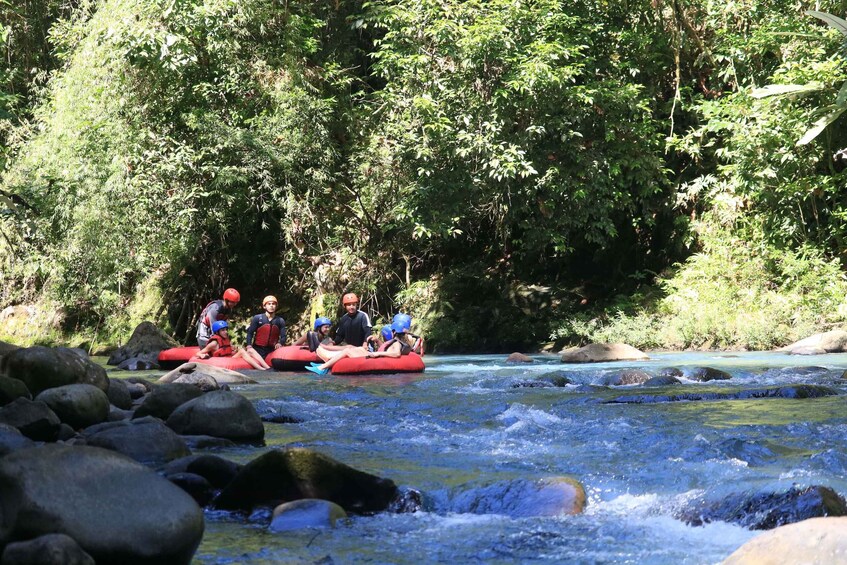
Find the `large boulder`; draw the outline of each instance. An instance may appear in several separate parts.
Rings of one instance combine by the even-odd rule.
[[[60,419],[45,403],[38,401],[31,401],[25,398],[20,398],[0,408],[0,424],[6,424],[17,429],[25,436],[36,441],[55,441],[61,424]]]
[[[189,362],[183,364],[159,378],[157,383],[188,382],[193,384],[199,380],[199,376],[204,376],[211,377],[218,385],[229,384],[255,384],[256,381],[238,372],[202,363]]]
[[[74,384],[48,389],[42,392],[36,397],[36,401],[45,402],[60,420],[75,429],[83,428],[106,421],[109,414],[110,404],[106,393],[93,385],[83,384]]]
[[[31,395],[25,384],[22,381],[4,376],[0,376],[0,407],[20,398],[32,399]]]
[[[744,544],[724,561],[722,565],[776,565],[793,564],[828,565],[845,562],[847,554],[847,516],[834,518],[813,518],[792,524],[783,526],[757,536]]]
[[[137,418],[148,416],[153,416],[165,420],[181,405],[202,395],[202,391],[196,387],[189,384],[173,383],[168,383],[156,387],[146,396],[140,406],[136,409],[134,417]]]
[[[6,546],[0,558],[0,565],[95,565],[94,559],[88,554],[70,537],[64,534],[57,533],[44,535],[31,540],[11,543]]]
[[[147,465],[157,466],[191,454],[184,440],[177,435],[160,420],[152,417],[147,417],[139,419],[108,422],[87,428],[82,433],[82,441],[87,445],[99,447],[118,452]]]
[[[316,499],[302,499],[282,504],[275,508],[269,530],[275,532],[292,531],[307,528],[333,528],[337,521],[348,517],[343,508],[329,501]]]
[[[371,513],[387,509],[399,492],[393,481],[357,470],[320,453],[304,448],[291,448],[270,451],[247,464],[230,484],[223,490],[214,503],[217,508],[232,510],[251,509],[257,506],[276,506],[281,503],[307,498],[318,498],[336,503],[348,512]]]
[[[583,363],[606,362],[629,360],[646,360],[650,358],[641,351],[629,345],[621,343],[595,343],[573,350],[568,350],[563,353],[561,359],[562,363]]]
[[[167,425],[179,434],[188,435],[208,435],[240,442],[258,442],[264,439],[264,426],[253,404],[243,396],[230,391],[219,390],[206,393],[201,396],[183,404],[174,411],[167,420]]]
[[[147,564],[188,564],[200,542],[204,528],[203,514],[198,505],[183,491],[152,471],[126,457],[106,450],[89,447],[49,444],[12,453],[0,459],[0,504],[3,520],[0,524],[0,546],[15,540],[29,539],[46,534],[62,533],[71,537],[98,563]]]
[[[177,346],[176,342],[151,322],[145,321],[136,327],[127,343],[113,352],[108,361],[108,365],[119,365],[124,361],[135,357],[138,361],[157,362],[159,354],[162,350]]]
[[[790,354],[838,353],[847,351],[847,331],[841,330],[832,330],[832,331],[816,334],[779,349]]]
[[[154,361],[146,358],[132,357],[122,361],[117,365],[116,370],[135,371],[158,370],[160,367],[157,361]]]
[[[813,486],[803,489],[793,487],[784,492],[767,492],[734,494],[718,501],[697,500],[676,515],[690,525],[696,526],[715,521],[722,521],[735,523],[753,530],[772,529],[776,527],[814,517],[833,516],[847,516],[847,504],[832,488],[820,486]]]
[[[70,350],[63,348],[52,348],[35,346],[28,348],[21,348],[6,355],[3,360],[5,375],[24,382],[31,393],[36,395],[47,389],[72,384],[89,384],[95,386],[105,392],[108,388],[108,380],[105,369],[87,358],[82,357]]]

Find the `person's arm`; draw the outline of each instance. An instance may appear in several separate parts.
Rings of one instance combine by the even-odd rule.
[[[296,346],[301,346],[305,344],[306,344],[307,338],[307,334],[305,334],[298,339],[292,344]]]
[[[200,350],[196,355],[196,357],[203,359],[209,358],[219,347],[217,340],[210,340],[205,347]]]
[[[252,346],[255,333],[258,330],[260,317],[261,315],[253,317],[247,331],[246,342],[246,348],[252,349]]]
[[[210,329],[217,320],[217,317],[219,313],[219,305],[215,302],[214,302],[208,306],[207,316],[209,320],[208,326]]]
[[[361,325],[363,333],[365,340],[363,345],[367,350],[367,345],[371,342],[377,338],[373,335],[373,329],[369,317],[366,313],[362,312],[363,315]]]
[[[336,346],[341,344],[344,340],[346,336],[346,332],[347,320],[350,319],[346,316],[344,316],[336,329],[336,333],[333,342]]]

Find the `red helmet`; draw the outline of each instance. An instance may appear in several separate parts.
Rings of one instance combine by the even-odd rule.
[[[357,304],[359,303],[359,299],[357,295],[353,293],[348,293],[343,296],[342,300],[342,304],[346,306],[348,304],[354,303]]]
[[[223,295],[223,299],[226,300],[237,303],[240,302],[240,294],[235,288],[229,288],[224,291]]]

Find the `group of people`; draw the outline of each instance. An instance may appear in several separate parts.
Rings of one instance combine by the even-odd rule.
[[[334,364],[344,358],[398,357],[411,353],[424,354],[424,339],[411,333],[411,317],[402,313],[394,316],[391,325],[384,326],[378,335],[374,335],[369,315],[359,309],[359,297],[353,293],[346,293],[342,299],[342,304],[346,312],[337,325],[334,337],[330,337],[332,322],[328,317],[317,317],[312,329],[295,341],[294,345],[303,346],[316,353],[323,363],[313,363],[305,368],[317,374],[326,374]],[[265,359],[269,353],[283,346],[286,340],[286,328],[284,319],[276,314],[278,300],[272,294],[263,299],[263,312],[252,317],[247,332],[245,347],[239,349],[233,346],[229,337],[227,320],[240,300],[240,293],[232,288],[225,290],[221,299],[210,302],[201,312],[197,327],[197,343],[201,349],[197,355],[201,358],[230,356],[243,359],[255,369],[265,370],[270,368]]]

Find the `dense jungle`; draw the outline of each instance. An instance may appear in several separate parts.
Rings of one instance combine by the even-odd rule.
[[[153,321],[179,339],[191,338],[197,313],[228,286],[241,290],[240,316],[258,312],[262,295],[274,293],[290,328],[303,329],[317,313],[337,317],[343,292],[357,292],[376,323],[401,310],[409,312],[436,352],[475,352],[550,349],[593,341],[621,341],[649,349],[768,349],[847,322],[847,172],[845,33],[847,2],[781,0],[523,0],[0,0],[0,338],[20,343],[65,343],[93,348],[118,344],[143,320]]]

